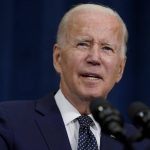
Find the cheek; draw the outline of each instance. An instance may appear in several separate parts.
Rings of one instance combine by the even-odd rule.
[[[105,61],[106,72],[107,76],[111,77],[109,78],[115,78],[113,79],[117,78],[120,67],[119,68],[120,64],[119,66],[120,62],[118,61],[116,61],[115,57],[113,60],[109,59],[108,61]]]
[[[68,53],[62,56],[61,64],[62,72],[63,76],[66,76],[66,78],[73,78],[73,76],[74,76],[76,71],[78,67],[78,57],[74,56],[74,54],[70,53]]]
[[[63,56],[62,57],[62,62],[63,60],[62,65],[64,63],[65,68],[67,66],[68,66],[70,70],[71,69],[72,70],[79,67],[80,64],[83,60],[84,55],[80,52],[76,50],[73,49],[73,50],[69,52],[70,51],[66,52],[67,53]]]

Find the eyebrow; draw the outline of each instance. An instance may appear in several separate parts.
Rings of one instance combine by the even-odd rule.
[[[109,46],[114,49],[116,49],[116,46],[115,45],[110,43],[106,41],[102,41],[104,40],[96,42],[95,42],[93,38],[88,36],[79,36],[77,37],[76,37],[74,41],[77,43],[78,42],[84,41],[87,42],[92,42],[96,43],[100,46]]]
[[[105,46],[109,46],[115,49],[116,49],[116,46],[115,45],[108,42],[103,41],[105,42],[100,42],[100,45]]]
[[[111,46],[112,48],[113,45],[105,42],[101,42],[103,43],[99,43],[103,46]]]
[[[91,37],[87,36],[78,36],[80,37],[76,37],[75,41],[84,41],[82,40],[89,41],[93,41],[93,39]]]

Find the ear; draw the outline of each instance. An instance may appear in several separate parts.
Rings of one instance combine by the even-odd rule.
[[[58,44],[55,44],[53,48],[53,65],[56,71],[56,72],[60,73],[61,71],[61,49]]]
[[[116,83],[118,83],[121,79],[125,68],[126,60],[128,58],[124,57],[126,58],[122,58],[121,62],[120,62],[118,71]]]

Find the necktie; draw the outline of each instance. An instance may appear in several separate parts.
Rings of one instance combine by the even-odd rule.
[[[79,132],[78,146],[78,150],[98,150],[98,147],[96,139],[94,135],[90,129],[90,127],[93,122],[93,120],[88,116],[83,115],[83,116],[78,117],[77,119],[80,125]]]

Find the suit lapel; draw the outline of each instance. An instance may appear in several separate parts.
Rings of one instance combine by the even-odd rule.
[[[44,139],[50,150],[58,150],[62,149],[67,150],[71,150],[71,148],[67,134],[60,112],[55,102],[54,97],[53,95],[50,95],[46,97],[37,101],[36,102],[35,106],[36,116],[35,120],[38,127]],[[121,144],[113,138],[108,136],[103,133],[102,132],[101,139],[101,150],[123,150],[123,148]]]
[[[49,148],[49,149],[54,150],[61,150],[59,149],[71,150],[70,144],[69,141],[65,127],[60,113],[58,109],[54,99],[52,95],[47,97],[46,97],[43,99],[37,101],[36,106],[37,115],[36,116],[36,121],[37,125],[40,130],[40,131],[44,138]]]

